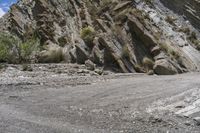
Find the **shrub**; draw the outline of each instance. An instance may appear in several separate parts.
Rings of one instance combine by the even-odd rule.
[[[20,43],[18,47],[18,53],[20,62],[29,62],[34,61],[34,62],[36,61],[36,57],[35,57],[38,53],[40,50],[40,46],[39,39],[35,38],[31,38],[33,39],[30,39],[23,43]]]
[[[0,61],[3,62],[1,61],[6,61],[8,54],[8,50],[7,46],[1,43],[0,44]]]
[[[149,70],[153,69],[154,63],[155,62],[151,59],[147,57],[144,57],[142,61],[143,64],[147,70]]]
[[[129,50],[127,46],[128,45],[124,45],[122,49],[122,55],[120,55],[124,58],[128,58],[129,56]]]
[[[142,0],[145,1],[147,4],[152,5],[154,0]]]
[[[143,67],[141,65],[137,64],[135,64],[134,67],[135,71],[141,73],[145,72]]]
[[[188,38],[193,44],[197,39],[197,35],[196,32],[193,31],[193,33],[192,31]]]
[[[26,64],[22,64],[22,71],[33,71],[33,67],[32,69],[31,65]]]
[[[0,33],[0,62],[15,63],[21,63],[30,62],[32,60],[32,56],[34,56],[37,50],[38,51],[39,49],[39,40],[35,38],[30,39],[24,42],[21,41],[16,37],[12,35],[5,33]]]
[[[13,58],[11,56],[14,52],[14,45],[17,45],[19,42],[20,41],[16,38],[15,38],[12,36],[6,33],[0,33],[0,61],[3,62],[7,62],[11,61],[9,60]]]
[[[65,36],[63,36],[59,38],[58,39],[59,46],[63,47],[67,44],[69,43],[69,39]]]
[[[190,28],[188,27],[180,27],[178,30],[178,32],[182,32],[188,35],[190,34]]]
[[[164,44],[160,44],[161,49],[165,51],[167,54],[176,59],[178,59],[180,57],[179,53],[172,48],[172,47],[167,44],[163,43]]]
[[[177,19],[172,16],[169,16],[169,14],[165,19],[168,23],[174,26],[175,26],[175,21]]]
[[[94,28],[93,28],[90,26],[83,28],[80,33],[82,39],[87,43],[91,44],[94,39],[95,35],[95,32]]]
[[[181,56],[176,52],[178,51],[176,51],[171,48],[169,50],[168,48],[168,53],[173,57],[176,59],[177,59]]]

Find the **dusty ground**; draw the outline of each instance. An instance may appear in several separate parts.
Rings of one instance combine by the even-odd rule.
[[[169,76],[148,76],[140,74],[114,74],[106,72],[103,76],[98,76],[96,73],[85,70],[84,66],[69,65],[59,64],[61,65],[52,64],[50,65],[32,65],[33,71],[21,71],[21,66],[11,66],[0,71],[0,133],[7,133],[89,133],[141,133],[145,132],[150,133],[193,133],[200,133],[200,73],[190,73],[181,75]]]

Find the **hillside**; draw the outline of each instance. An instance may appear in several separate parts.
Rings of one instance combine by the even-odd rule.
[[[0,133],[200,133],[200,11],[200,0],[18,0],[0,20]],[[0,1],[0,10],[2,5],[6,0]]]
[[[200,71],[200,44],[198,39],[199,33],[199,1],[197,0],[184,1],[180,0],[133,0],[105,0],[101,1],[95,0],[47,0],[19,0],[18,3],[13,5],[10,10],[0,21],[1,25],[0,28],[2,32],[8,32],[18,37],[23,42],[29,42],[34,37],[38,38],[40,48],[34,56],[34,61],[25,58],[22,62],[49,63],[60,63],[58,62],[85,64],[91,69],[94,69],[94,66],[100,67],[118,72],[141,72],[161,74],[174,74],[192,71]],[[16,58],[14,62],[24,58]],[[35,45],[33,40],[29,45]],[[165,8],[162,3],[166,6]]]

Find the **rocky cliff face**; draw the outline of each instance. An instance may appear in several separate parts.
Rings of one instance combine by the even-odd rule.
[[[186,18],[186,19],[190,20],[190,21],[200,32],[200,0],[161,0],[161,1],[164,5],[168,7],[174,11],[180,14],[180,15],[184,15]]]
[[[18,3],[12,6],[10,11],[4,18],[0,20],[1,25],[0,27],[1,31],[7,31],[17,36],[22,40],[35,34],[40,38],[41,45],[43,48],[39,57],[39,62],[54,62],[59,61],[48,57],[53,53],[61,52],[64,57],[64,61],[68,63],[74,63],[85,64],[88,66],[97,66],[110,69],[121,72],[145,72],[161,74],[174,74],[189,71],[196,71],[200,70],[200,53],[197,49],[199,48],[198,33],[192,31],[193,27],[188,24],[188,27],[185,27],[186,23],[182,21],[179,17],[172,13],[166,13],[167,9],[159,7],[162,6],[159,1],[155,2],[143,0],[105,0],[101,1],[97,0],[89,1],[91,0],[20,0]],[[198,15],[192,14],[196,17],[196,21],[191,21],[194,25],[198,25]],[[170,0],[167,0],[163,3],[169,5]]]

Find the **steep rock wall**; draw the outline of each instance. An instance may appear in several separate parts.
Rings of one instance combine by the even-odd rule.
[[[40,37],[42,46],[55,47],[61,48],[66,60],[66,62],[83,64],[89,60],[99,66],[105,68],[113,69],[119,72],[147,72],[153,69],[158,74],[172,74],[181,73],[187,71],[195,71],[200,70],[200,53],[187,41],[182,38],[186,38],[184,33],[180,33],[176,31],[176,25],[172,25],[165,21],[165,14],[163,14],[142,0],[132,1],[127,0],[123,1],[119,0],[113,1],[102,1],[96,0],[92,1],[84,0],[20,0],[18,3],[12,6],[9,12],[0,22],[4,27],[0,26],[0,29],[4,30],[16,35],[23,40],[35,33]],[[89,43],[81,37],[81,31],[86,27],[91,27],[95,30],[95,35],[91,42]],[[48,56],[48,51],[44,49],[41,53]],[[54,62],[42,58],[41,62]],[[187,51],[193,51],[191,53]]]
[[[165,6],[178,13],[185,16],[194,26],[195,27],[200,31],[200,0],[160,0]]]

